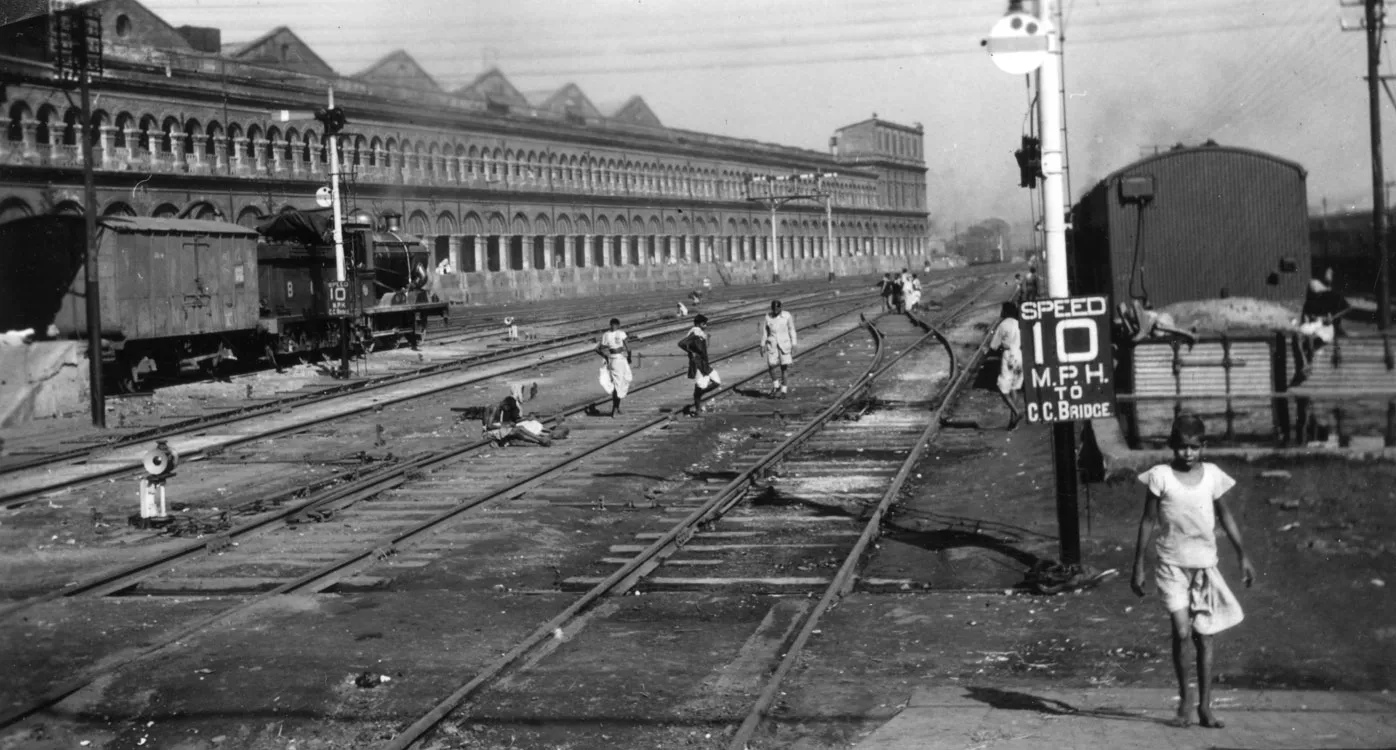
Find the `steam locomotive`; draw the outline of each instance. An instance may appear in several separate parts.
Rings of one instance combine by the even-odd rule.
[[[121,390],[135,389],[151,372],[169,376],[188,368],[210,369],[223,360],[297,355],[340,346],[340,319],[347,316],[353,345],[364,349],[405,340],[415,345],[432,317],[446,318],[449,305],[430,292],[429,251],[419,238],[386,228],[379,232],[365,215],[344,225],[346,284],[336,286],[336,265],[328,212],[292,211],[276,216],[254,230],[227,222],[139,217],[104,217],[98,220],[97,262],[105,378]],[[85,233],[82,216],[41,215],[0,224],[0,330],[33,329],[39,338],[87,338]],[[330,296],[335,293],[338,308],[332,316]]]

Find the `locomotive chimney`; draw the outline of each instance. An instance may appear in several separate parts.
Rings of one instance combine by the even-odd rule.
[[[400,225],[401,214],[391,211],[387,211],[382,214],[382,218],[384,226],[384,231],[389,232],[396,233],[401,231],[401,223]]]

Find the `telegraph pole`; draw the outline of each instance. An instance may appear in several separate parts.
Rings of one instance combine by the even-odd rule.
[[[86,256],[84,260],[85,302],[88,336],[89,380],[89,397],[92,425],[101,428],[106,427],[104,397],[101,310],[96,217],[98,209],[93,168],[92,138],[94,129],[91,113],[90,75],[102,73],[101,14],[96,8],[86,6],[55,10],[54,17],[56,72],[60,78],[76,78],[80,89],[81,125],[78,129],[84,181],[84,215]]]
[[[1384,0],[1364,0],[1364,24],[1367,47],[1367,82],[1368,86],[1373,194],[1373,251],[1378,257],[1378,278],[1377,301],[1379,329],[1385,330],[1391,325],[1389,273],[1389,256],[1386,245],[1385,194],[1379,89],[1381,83],[1379,70],[1381,38],[1384,25]]]
[[[1378,280],[1376,296],[1378,325],[1383,331],[1391,325],[1390,292],[1390,261],[1386,240],[1387,228],[1379,88],[1385,84],[1379,68],[1385,8],[1383,0],[1340,0],[1340,7],[1363,7],[1364,13],[1360,26],[1349,26],[1345,19],[1339,23],[1343,31],[1365,31],[1367,61],[1366,81],[1368,86],[1370,139],[1373,197],[1372,220],[1372,251],[1376,256],[1378,267]]]

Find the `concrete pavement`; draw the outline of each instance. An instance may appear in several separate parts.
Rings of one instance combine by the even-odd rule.
[[[1164,723],[1175,715],[1176,691],[1164,689],[1053,690],[1025,687],[1003,688],[964,686],[917,689],[902,712],[854,747],[860,750],[1023,750],[1045,748],[1056,750],[1124,750],[1135,748],[1294,750],[1396,748],[1396,697],[1388,693],[1293,691],[1219,690],[1213,695],[1217,714],[1226,724],[1224,729],[1176,728]]]

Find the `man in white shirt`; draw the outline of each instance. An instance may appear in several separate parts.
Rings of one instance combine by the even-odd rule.
[[[796,327],[791,314],[782,310],[782,303],[777,300],[771,302],[771,311],[763,319],[761,325],[761,349],[765,354],[772,383],[772,398],[784,398],[788,393],[789,368],[792,364],[797,340]]]

